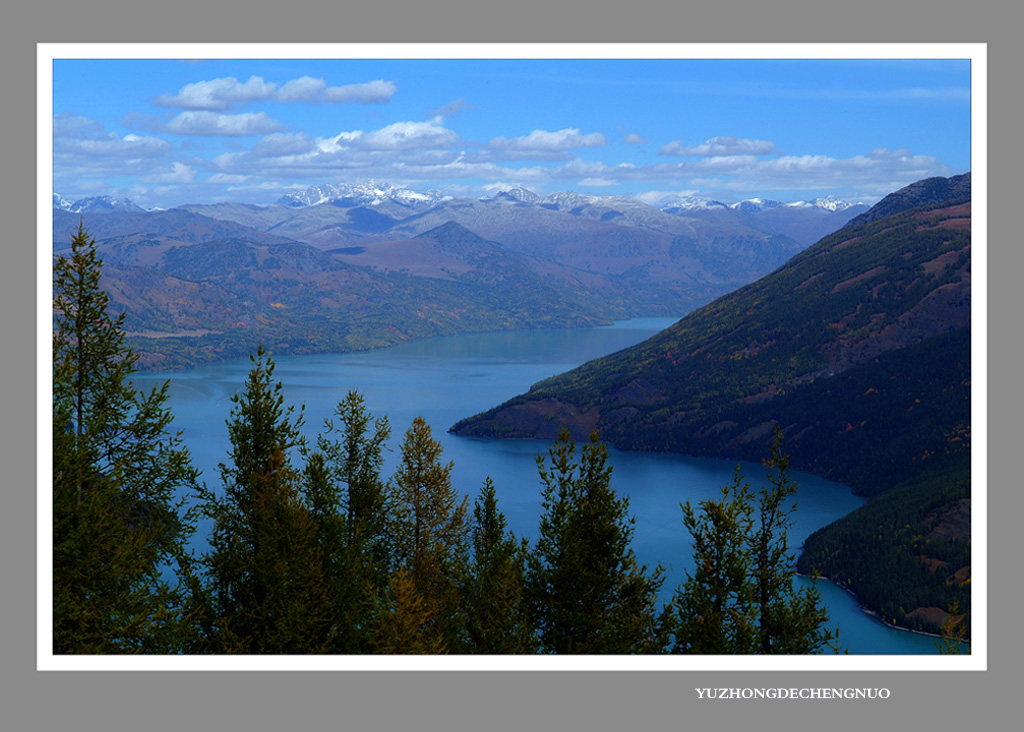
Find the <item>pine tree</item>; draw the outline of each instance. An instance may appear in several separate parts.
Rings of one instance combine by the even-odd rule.
[[[676,614],[682,620],[676,625],[674,651],[680,653],[717,655],[721,654],[754,653],[757,640],[757,624],[754,611],[754,588],[750,580],[751,560],[748,543],[752,527],[752,495],[737,466],[733,483],[723,488],[721,501],[701,500],[699,515],[688,501],[682,505],[683,521],[693,540],[695,570],[677,593],[675,601]]]
[[[791,500],[798,487],[789,474],[789,459],[782,451],[782,434],[777,429],[765,462],[767,482],[754,496],[737,469],[733,484],[723,489],[723,500],[701,502],[702,515],[698,517],[688,503],[683,505],[684,522],[693,537],[696,569],[677,593],[674,603],[677,615],[675,652],[687,653],[780,654],[810,654],[836,648],[837,631],[827,630],[828,616],[817,587],[795,588],[795,559],[788,547],[788,532],[796,505]]]
[[[759,652],[765,654],[810,654],[832,648],[837,634],[825,628],[828,618],[827,610],[822,604],[820,592],[815,586],[795,589],[796,561],[788,546],[788,532],[796,505],[789,500],[799,488],[789,475],[789,456],[782,452],[782,433],[776,428],[769,455],[763,462],[766,469],[767,486],[760,488],[755,518],[754,531],[750,544],[753,553],[752,570],[755,581],[760,637]]]
[[[170,432],[172,414],[166,407],[167,383],[147,394],[135,391],[130,380],[138,357],[125,343],[124,313],[111,317],[109,296],[100,287],[102,264],[92,239],[81,224],[71,241],[71,255],[58,258],[54,267],[53,396],[53,644],[54,653],[170,653],[181,649],[188,619],[183,615],[179,579],[187,570],[186,543],[194,527],[184,508],[182,492],[195,484],[198,475],[178,435]]]
[[[458,590],[465,569],[467,546],[467,499],[460,498],[451,483],[450,474],[453,464],[441,464],[442,446],[432,438],[430,427],[418,416],[406,434],[401,447],[401,459],[393,479],[394,512],[391,531],[394,542],[394,557],[397,568],[406,572],[422,603],[428,618],[423,631],[433,639],[441,641],[447,652],[461,652],[466,642],[464,630],[465,621]]]
[[[389,496],[380,475],[386,441],[391,434],[387,417],[374,420],[366,409],[361,395],[351,390],[335,409],[336,424],[332,419],[325,420],[324,431],[317,437],[317,451],[307,456],[305,494],[317,531],[325,580],[330,598],[332,623],[330,647],[332,653],[366,653],[372,648],[366,616],[379,598],[379,593],[386,584],[390,565],[390,538],[387,528]]]
[[[242,391],[234,396],[231,416],[227,423],[231,445],[230,462],[220,465],[223,495],[204,490],[202,511],[214,521],[209,552],[202,558],[206,582],[200,593],[206,644],[200,649],[220,653],[323,653],[331,621],[316,524],[300,494],[301,475],[290,460],[291,451],[301,445],[302,414],[293,418],[294,407],[285,407],[281,383],[274,381],[274,362],[260,346]]]
[[[530,559],[528,586],[533,616],[540,632],[543,648],[546,652],[587,654],[606,653],[626,654],[660,652],[667,643],[666,614],[656,611],[657,594],[663,581],[660,567],[649,575],[646,566],[640,566],[630,545],[634,521],[628,512],[628,498],[618,498],[610,484],[612,468],[607,461],[607,450],[593,433],[577,462],[575,444],[567,430],[563,429],[550,451],[551,470],[540,455],[537,460],[543,487],[543,509],[537,543]]]
[[[473,652],[489,654],[511,654],[534,653],[539,648],[536,632],[529,618],[529,612],[525,597],[526,558],[529,550],[527,542],[520,543],[512,532],[506,529],[506,519],[498,508],[495,487],[488,477],[474,506],[471,535],[473,554],[470,568],[462,594],[466,610],[468,629]]]

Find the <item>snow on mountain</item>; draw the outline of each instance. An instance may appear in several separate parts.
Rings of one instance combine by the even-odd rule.
[[[863,205],[859,203],[852,203],[836,198],[833,194],[823,198],[817,198],[810,201],[798,201],[787,203],[784,205],[791,208],[816,209],[832,212],[837,212],[844,211],[854,206]]]
[[[773,199],[752,198],[729,204],[705,198],[685,195],[663,197],[656,206],[663,211],[681,212],[689,210],[696,211],[719,210],[729,209],[746,213],[755,213],[780,208],[827,211],[832,212],[843,211],[859,204],[850,203],[837,198],[833,195],[808,201],[799,201],[784,203]]]
[[[508,199],[517,202],[532,204],[536,203],[541,200],[540,196],[532,191],[521,187],[501,191],[494,196],[492,200]]]
[[[667,211],[700,211],[723,210],[728,208],[726,204],[715,200],[689,195],[675,195],[663,198],[659,201],[657,206],[660,210]]]
[[[298,208],[328,204],[342,205],[346,207],[377,206],[387,203],[396,203],[412,209],[424,209],[451,198],[437,191],[421,192],[391,185],[380,185],[371,180],[356,184],[332,184],[312,185],[302,190],[284,195],[276,203],[280,205]]]
[[[770,209],[779,208],[785,204],[776,200],[755,198],[745,199],[729,205],[729,208],[744,212],[758,212]]]
[[[570,191],[561,191],[546,196],[535,202],[539,205],[551,209],[572,212],[577,212],[587,208],[596,208],[622,212],[648,210],[653,208],[633,196],[625,195],[606,196],[586,194]]]
[[[144,212],[147,211],[127,198],[118,200],[110,196],[97,196],[80,199],[72,203],[68,201],[60,193],[53,193],[53,208],[68,211],[72,213],[102,213],[125,212]]]

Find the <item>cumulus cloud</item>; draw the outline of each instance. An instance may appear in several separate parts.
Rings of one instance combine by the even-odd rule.
[[[160,94],[153,102],[158,106],[194,110],[225,111],[231,108],[235,103],[265,100],[271,97],[277,86],[274,82],[266,82],[261,77],[253,76],[243,84],[233,77],[221,78],[193,83],[185,85],[176,95]]]
[[[331,103],[348,103],[371,104],[389,103],[398,89],[392,81],[374,80],[369,82],[336,87],[328,87],[324,92],[324,101]]]
[[[429,121],[398,122],[375,130],[358,130],[344,131],[328,138],[310,138],[303,133],[278,133],[267,135],[246,151],[223,153],[210,162],[210,169],[225,175],[275,176],[281,178],[295,178],[332,179],[347,171],[365,171],[364,177],[405,178],[407,170],[437,170],[458,159],[459,135],[443,126],[440,117]]]
[[[739,138],[734,136],[723,136],[713,138],[699,145],[691,146],[685,146],[679,140],[668,143],[658,150],[658,155],[693,157],[708,157],[746,155],[770,155],[776,150],[773,142],[764,140]]]
[[[257,76],[253,76],[243,83],[232,77],[214,79],[187,84],[176,94],[160,94],[154,100],[156,106],[200,111],[227,112],[239,103],[273,100],[284,103],[351,103],[366,104],[389,103],[397,88],[392,81],[379,80],[342,86],[329,87],[324,79],[305,76],[290,80],[279,86],[276,82],[268,82]]]
[[[290,103],[295,102],[320,103],[359,103],[364,104],[389,103],[397,88],[392,81],[376,80],[365,83],[334,87],[329,87],[324,79],[305,76],[285,83],[273,96],[274,101]]]
[[[491,140],[487,147],[495,150],[524,152],[542,152],[561,151],[583,147],[594,147],[607,145],[607,141],[603,134],[597,133],[581,134],[580,128],[567,128],[557,131],[534,130],[528,135],[513,138],[497,137]]]
[[[98,181],[106,177],[125,175],[143,176],[168,172],[174,146],[158,137],[107,132],[103,125],[85,117],[61,114],[54,117],[53,151],[53,172],[55,189],[65,191],[75,190],[84,195],[91,182],[109,191],[109,186]]]
[[[190,183],[194,181],[198,172],[192,167],[180,162],[173,162],[169,172],[155,173],[145,176],[142,180],[147,183],[160,184],[179,184]]]
[[[439,117],[430,121],[420,122],[407,121],[399,122],[368,132],[360,130],[344,132],[320,142],[319,147],[323,152],[336,152],[345,148],[364,150],[389,151],[419,149],[431,149],[450,148],[459,143],[459,137],[455,132],[443,126]]]
[[[54,117],[54,131],[53,142],[55,159],[65,159],[69,156],[80,156],[92,158],[131,159],[162,157],[170,152],[172,147],[168,142],[156,137],[135,135],[130,133],[122,136],[112,132],[107,133],[102,125],[86,118],[59,115]]]
[[[286,82],[274,95],[274,100],[281,102],[320,102],[324,91],[327,87],[326,80],[306,76]]]
[[[187,135],[207,135],[237,137],[269,134],[281,130],[283,126],[265,113],[220,114],[208,111],[185,111],[166,124],[165,130],[174,134]]]
[[[635,133],[629,133],[622,138],[624,143],[633,145],[638,144],[644,144],[650,141],[649,139]]]

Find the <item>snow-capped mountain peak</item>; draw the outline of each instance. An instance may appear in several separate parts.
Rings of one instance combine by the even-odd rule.
[[[390,202],[416,209],[427,208],[451,197],[434,190],[423,192],[391,185],[382,185],[371,179],[357,184],[332,184],[312,185],[302,190],[286,194],[278,200],[276,204],[299,208],[329,204],[355,207],[360,206],[377,206]]]
[[[816,207],[832,211],[843,211],[857,204],[852,203],[839,199],[832,195],[822,198],[816,198],[813,203],[814,203]]]
[[[784,205],[783,203],[772,199],[750,198],[729,205],[729,208],[740,211],[747,212],[758,212],[770,209],[778,208]]]
[[[96,196],[83,198],[71,203],[59,193],[53,193],[53,208],[74,213],[146,212],[147,211],[127,198],[118,200],[111,196]]]
[[[670,196],[663,198],[658,202],[657,206],[660,210],[667,211],[698,211],[723,210],[727,208],[726,204],[720,202],[712,199],[690,195],[679,194]]]
[[[527,189],[520,187],[516,187],[511,189],[502,190],[493,197],[493,199],[498,199],[502,198],[530,204],[537,203],[541,198],[539,195]]]
[[[844,211],[860,203],[851,203],[838,198],[832,195],[823,198],[819,197],[809,201],[797,201],[784,204],[788,207],[793,208],[816,209],[834,212]]]

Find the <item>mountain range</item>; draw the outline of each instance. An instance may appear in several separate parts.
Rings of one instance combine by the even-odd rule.
[[[281,353],[304,353],[386,346],[411,338],[457,332],[606,323],[615,318],[682,314],[773,270],[805,246],[785,232],[809,226],[837,226],[864,207],[823,204],[729,207],[695,205],[685,209],[677,199],[665,211],[627,196],[595,196],[564,192],[542,197],[518,187],[484,199],[454,198],[432,191],[423,193],[371,181],[357,185],[317,185],[286,195],[270,207],[236,203],[190,204],[167,210],[146,211],[127,200],[97,197],[70,202],[54,193],[53,240],[56,254],[65,249],[81,221],[105,259],[105,284],[117,309],[125,310],[143,366],[166,368],[243,355],[261,342]]]
[[[801,572],[819,571],[853,592],[891,623],[936,631],[955,608],[970,613],[971,233],[970,174],[949,179],[926,179],[893,193],[870,211],[800,253],[768,275],[706,305],[645,342],[538,383],[526,393],[451,427],[453,433],[478,437],[551,438],[565,425],[579,438],[594,432],[620,448],[756,461],[763,459],[775,429],[780,430],[794,467],[849,484],[856,492],[872,498],[866,506],[808,538],[800,559]]]

